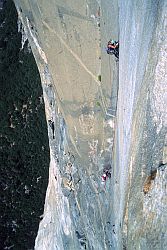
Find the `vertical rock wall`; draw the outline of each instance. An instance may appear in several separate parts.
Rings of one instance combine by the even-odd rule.
[[[120,54],[119,67],[119,87],[117,117],[116,142],[115,147],[114,173],[115,183],[113,191],[114,193],[114,210],[117,235],[117,247],[119,250],[124,243],[128,249],[165,249],[167,243],[164,239],[165,232],[164,227],[166,224],[166,189],[165,184],[166,168],[163,167],[166,162],[166,142],[165,135],[167,131],[166,126],[166,92],[167,88],[166,75],[166,41],[167,37],[165,33],[166,27],[166,1],[119,1]],[[157,202],[157,196],[161,197]],[[122,238],[125,242],[118,240]],[[158,211],[161,206],[161,213]],[[162,216],[165,221],[162,223]]]

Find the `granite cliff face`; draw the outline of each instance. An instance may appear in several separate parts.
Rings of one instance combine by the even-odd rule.
[[[166,164],[167,160],[166,151],[167,138],[166,133],[167,118],[166,108],[167,100],[166,96],[167,40],[166,30],[167,26],[166,20],[167,6],[166,1],[131,1],[104,1],[86,0],[76,1],[72,0],[64,1],[56,0],[42,1],[14,0],[19,16],[19,26],[22,22],[23,43],[28,38],[39,69],[43,90],[50,148],[50,171],[43,218],[40,224],[36,240],[35,249],[161,249],[166,249],[167,245],[166,228],[167,220],[166,179],[167,175]],[[107,55],[104,48],[110,38],[118,39],[119,32],[120,51],[119,64],[113,56]],[[101,177],[105,169],[111,172],[111,178],[107,179],[105,187],[101,182]]]

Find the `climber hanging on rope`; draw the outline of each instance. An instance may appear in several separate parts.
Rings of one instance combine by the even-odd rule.
[[[55,132],[55,128],[53,119],[52,117],[49,121],[48,119],[48,123],[51,129],[52,129],[53,139],[55,138],[54,133]]]
[[[113,54],[117,57],[115,58],[119,58],[119,41],[109,40],[108,44],[107,45],[107,54]]]
[[[104,187],[105,189],[106,187],[106,182],[108,178],[111,178],[111,174],[109,170],[104,170],[103,174],[101,178],[102,178],[101,183]]]

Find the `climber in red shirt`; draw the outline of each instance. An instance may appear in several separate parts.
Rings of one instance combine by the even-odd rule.
[[[111,178],[111,172],[108,170],[104,170],[104,172],[101,178],[102,178],[101,182],[105,189],[106,185],[106,182],[108,178]]]
[[[105,189],[106,185],[107,175],[104,173],[101,178],[102,178],[101,183],[104,187]]]

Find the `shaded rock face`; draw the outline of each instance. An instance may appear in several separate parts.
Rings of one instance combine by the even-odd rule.
[[[166,22],[165,15],[167,8],[165,1],[111,1],[61,1],[57,0],[43,1],[15,1],[20,19],[24,27],[24,34],[29,40],[40,72],[44,96],[46,117],[48,121],[48,130],[50,145],[50,172],[43,219],[40,225],[34,249],[161,249],[165,249],[167,245],[165,228],[166,218],[166,149],[166,104],[165,92],[166,88]],[[120,50],[119,66],[115,58],[106,54],[104,48],[110,38],[118,39],[119,30]],[[106,182],[101,182],[101,177],[105,171],[109,172]]]

